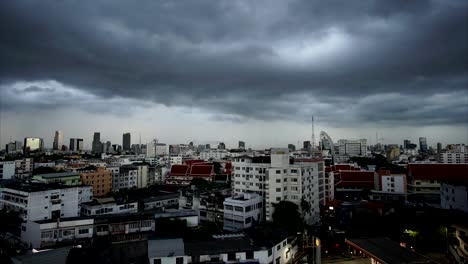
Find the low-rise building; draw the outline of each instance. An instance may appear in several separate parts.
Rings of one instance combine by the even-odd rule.
[[[82,184],[81,177],[79,173],[69,172],[57,172],[59,173],[55,173],[41,174],[35,175],[31,178],[34,180],[45,183],[60,183],[69,186],[75,186],[80,185]]]
[[[109,215],[112,214],[123,214],[136,213],[138,210],[138,202],[117,203],[113,198],[100,198],[98,199],[93,199],[93,201],[87,202],[81,204],[81,215],[84,216]]]
[[[81,203],[91,201],[93,192],[91,186],[68,186],[60,184],[26,183],[12,182],[5,185],[2,189],[0,195],[0,207],[19,212],[21,217],[25,221],[45,220],[79,216],[81,209]]]
[[[257,194],[253,193],[244,193],[225,199],[224,204],[224,224],[223,226],[224,230],[235,231],[245,229],[251,227],[255,222],[259,222],[263,220],[263,198]]]
[[[442,163],[453,164],[468,163],[468,152],[444,152],[440,154],[441,156],[441,161]]]
[[[229,152],[227,150],[223,149],[210,149],[208,150],[207,150],[200,152],[200,159],[202,159],[206,161],[218,159],[223,159],[228,156],[229,156]]]
[[[440,187],[442,182],[458,182],[468,180],[468,164],[451,164],[429,163],[413,163],[408,165],[408,200],[416,202],[423,202],[439,206],[441,203]]]
[[[166,208],[177,208],[179,203],[179,193],[161,193],[163,194],[157,196],[146,198],[141,200],[143,210],[152,210]]]
[[[50,219],[46,220],[28,221],[22,224],[21,240],[28,245],[34,248],[41,248],[58,245],[59,243],[63,244],[77,242],[81,240],[88,241],[93,237],[93,229],[94,219],[92,218],[74,217],[76,218],[63,218],[58,221]]]
[[[121,166],[119,170],[119,174],[113,176],[113,190],[117,191],[117,190],[130,188],[137,187],[137,180],[138,170],[135,166],[131,165],[123,165],[125,166]]]
[[[406,201],[407,187],[406,174],[392,174],[390,170],[384,169],[380,169],[376,174],[375,188],[371,192],[370,197],[372,200],[385,201],[399,201],[403,202]]]
[[[0,179],[11,179],[14,177],[16,169],[16,165],[15,161],[0,161]]]

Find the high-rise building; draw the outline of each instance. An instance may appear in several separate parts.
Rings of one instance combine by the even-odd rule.
[[[72,151],[82,151],[83,149],[83,139],[75,138],[70,138],[69,150]]]
[[[16,141],[12,142],[11,142],[7,144],[6,143],[6,148],[5,148],[7,153],[9,154],[18,153],[22,151],[23,147],[21,141]]]
[[[238,144],[238,149],[245,150],[245,142],[243,141],[239,141]]]
[[[321,199],[326,200],[326,197],[320,197],[321,190],[324,193],[324,170],[325,168],[323,160],[308,159],[296,160],[291,164],[288,151],[287,149],[271,149],[271,156],[251,157],[245,156],[235,157],[232,163],[233,173],[233,194],[238,195],[245,193],[256,193],[263,197],[266,220],[271,222],[275,204],[283,200],[292,202],[296,204],[303,210],[305,221],[309,224],[315,223],[320,220],[319,213],[319,204]]]
[[[124,133],[123,136],[123,151],[130,151],[131,149],[131,134],[129,133]]]
[[[439,155],[442,151],[442,143],[438,142],[437,145],[437,152]]]
[[[367,139],[351,140],[340,139],[339,141],[338,139],[339,150],[339,154],[342,155],[349,155],[350,157],[357,156],[366,156],[367,154]]]
[[[426,137],[421,137],[419,138],[420,152],[422,152],[426,153],[428,150],[427,140]]]
[[[53,150],[60,150],[62,146],[63,138],[63,134],[61,130],[57,130],[55,133],[53,145]]]
[[[205,149],[211,149],[211,148],[210,144],[206,144],[205,147]]]
[[[306,150],[310,150],[312,146],[310,141],[304,141],[303,144],[303,149]]]
[[[320,137],[320,146],[321,150],[328,150],[333,151],[334,149],[334,144],[331,138],[326,132],[322,131],[321,130]]]
[[[222,142],[221,141],[218,145],[218,149],[224,150],[225,148],[226,150],[226,147],[224,143]]]
[[[288,144],[288,148],[290,152],[292,152],[296,150],[296,146],[293,144]]]
[[[24,139],[24,153],[26,154],[36,152],[41,152],[43,149],[43,139],[41,138],[30,138],[28,137]]]
[[[100,132],[95,132],[93,137],[92,148],[92,152],[95,153],[101,153],[102,151],[102,147],[100,139]]]
[[[111,141],[107,141],[105,145],[105,149],[104,152],[107,153],[112,153],[113,151]]]

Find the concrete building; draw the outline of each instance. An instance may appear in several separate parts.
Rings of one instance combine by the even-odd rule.
[[[243,150],[247,149],[245,147],[245,142],[243,141],[238,141],[238,149]]]
[[[154,179],[150,179],[149,177],[150,177],[148,164],[144,163],[134,163],[133,165],[136,167],[137,171],[137,176],[136,180],[137,188],[144,188],[148,186],[150,182],[154,182]]]
[[[24,159],[15,160],[15,164],[16,168],[15,177],[21,179],[30,178],[30,177],[32,174],[34,166],[34,163],[32,158],[22,158]]]
[[[419,137],[419,146],[420,152],[426,153],[428,151],[428,147],[427,140],[425,137]]]
[[[235,231],[245,229],[251,227],[255,222],[259,222],[263,220],[263,198],[257,194],[253,193],[243,193],[238,195],[225,199],[224,203],[224,224],[223,226],[224,230]]]
[[[23,153],[26,154],[38,152],[41,152],[43,149],[43,139],[41,138],[36,138],[26,137],[24,140],[24,145],[23,143],[24,148]]]
[[[82,151],[83,149],[83,139],[75,138],[70,138],[69,149],[71,151]]]
[[[23,143],[22,145],[21,141],[15,141],[13,142],[7,143],[5,149],[7,154],[12,154],[21,153],[23,150]]]
[[[468,180],[468,164],[452,164],[430,163],[413,163],[408,165],[408,200],[416,202],[423,202],[437,205],[441,205],[441,183],[445,182],[449,183],[454,182],[458,182]]]
[[[206,150],[202,152],[200,152],[200,159],[202,159],[206,161],[219,159],[223,159],[228,156],[229,156],[229,152],[227,150],[223,149],[209,149],[211,150]]]
[[[112,172],[107,171],[105,167],[97,167],[92,166],[85,168],[77,170],[80,174],[82,183],[84,184],[93,186],[93,196],[98,197],[103,196],[112,191],[113,183]]]
[[[61,150],[63,143],[63,134],[61,130],[57,130],[55,133],[53,144],[53,149],[56,150]]]
[[[93,201],[87,202],[81,204],[81,216],[95,216],[104,215],[119,214],[123,214],[136,213],[138,210],[138,202],[118,203],[112,198],[102,198],[98,199],[93,199]]]
[[[179,202],[179,193],[163,193],[163,194],[156,196],[143,199],[142,200],[142,206],[143,210],[152,210],[166,208],[178,208]]]
[[[63,217],[75,217],[80,215],[80,204],[92,200],[92,186],[67,186],[59,184],[25,183],[13,182],[5,185],[0,194],[0,207],[19,212],[21,217],[24,221],[28,221],[56,219]]]
[[[466,152],[444,152],[440,154],[441,156],[441,162],[444,163],[449,164],[453,164],[468,163],[468,153]]]
[[[367,139],[351,140],[340,139],[338,142],[339,154],[342,155],[349,155],[350,157],[361,156],[367,156]]]
[[[122,142],[123,151],[130,151],[131,149],[131,134],[129,133],[124,133],[123,136],[123,144]]]
[[[407,182],[405,174],[391,174],[390,170],[384,169],[380,169],[375,175],[376,177],[374,190],[372,190],[370,195],[372,200],[383,201],[399,201],[403,202],[406,201],[407,187]]]
[[[320,160],[303,163],[297,163],[290,164],[288,149],[272,149],[271,156],[261,156],[257,157],[243,156],[234,158],[233,167],[233,191],[235,195],[243,193],[248,193],[253,192],[262,196],[265,200],[265,217],[267,221],[271,221],[273,212],[273,204],[284,200],[294,202],[300,207],[302,200],[310,205],[310,210],[304,214],[307,223],[316,223],[319,219],[319,177],[324,174],[324,161]]]
[[[14,176],[16,172],[16,165],[15,161],[0,161],[0,179],[12,179]]]
[[[265,239],[260,239],[253,236],[242,234],[237,234],[215,235],[209,238],[185,241],[179,238],[175,239],[148,240],[148,257],[149,263],[156,264],[178,264],[201,263],[237,263],[282,264],[291,263],[297,253],[297,242],[293,239],[289,239],[285,236],[279,235],[275,232],[272,234],[267,234]]]
[[[441,182],[441,191],[440,193],[441,197],[441,207],[445,209],[454,209],[462,211],[468,214],[468,180],[458,182]]]
[[[59,243],[69,243],[81,241],[89,241],[93,236],[93,229],[94,219],[90,218],[64,218],[59,221],[50,219],[46,220],[28,221],[22,225],[21,240],[28,245],[34,248],[43,248],[57,245]]]
[[[138,170],[135,166],[131,165],[123,165],[125,166],[121,166],[119,170],[119,174],[113,176],[113,190],[116,191],[122,189],[126,189],[130,188],[137,187],[137,178]]]
[[[296,146],[293,144],[288,144],[288,149],[291,153],[292,152],[296,151]]]
[[[39,174],[33,176],[32,179],[40,182],[49,184],[52,183],[59,183],[68,186],[77,186],[82,185],[82,183],[81,178],[79,173],[71,172],[60,172],[58,173]]]
[[[93,137],[92,148],[92,152],[95,153],[102,153],[102,148],[100,136],[100,132],[95,132]]]
[[[182,155],[170,155],[169,159],[169,163],[172,167],[172,165],[182,164]]]
[[[226,147],[225,143],[221,142],[218,144],[218,149],[221,150],[225,150],[226,148]]]
[[[304,141],[303,144],[303,150],[307,150],[306,151],[311,149],[312,146],[310,141]]]

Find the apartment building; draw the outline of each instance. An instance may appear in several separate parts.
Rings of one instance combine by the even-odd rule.
[[[113,176],[113,190],[117,191],[117,190],[130,188],[137,187],[137,180],[138,170],[135,166],[131,165],[122,165],[119,170],[119,174]]]
[[[403,202],[406,201],[407,187],[407,182],[405,174],[392,174],[390,170],[386,169],[381,169],[375,173],[374,189],[372,190],[370,195],[372,200],[385,201],[399,201]]]
[[[338,142],[339,154],[342,155],[349,155],[350,157],[359,156],[366,156],[367,154],[367,139],[351,140],[339,139]]]
[[[206,161],[217,159],[222,159],[228,156],[229,156],[229,152],[227,150],[223,149],[210,149],[208,150],[207,150],[200,152],[200,159],[202,159]]]
[[[468,152],[445,152],[440,154],[441,156],[441,162],[444,163],[449,164],[453,164],[468,163]]]
[[[468,180],[457,182],[441,182],[441,207],[445,209],[454,209],[462,211],[468,214]]]
[[[251,227],[255,222],[259,222],[263,220],[262,213],[263,215],[263,198],[259,195],[255,193],[244,193],[225,199],[224,204],[224,220],[223,230],[234,231],[245,229]]]
[[[16,169],[16,166],[15,161],[0,161],[0,179],[11,179],[14,177]]]
[[[123,214],[136,213],[138,210],[138,202],[133,202],[123,203],[117,202],[112,198],[100,198],[96,199],[93,199],[93,201],[87,202],[81,204],[81,216],[95,216],[102,215],[119,214]]]
[[[27,183],[13,182],[5,185],[0,194],[0,207],[19,212],[21,217],[24,221],[33,220],[41,220],[56,219],[64,217],[75,217],[80,215],[81,207],[80,203],[91,201],[93,192],[91,186],[68,186],[59,184]]]
[[[274,208],[272,203],[277,203],[283,200],[290,201],[297,204],[300,207],[302,201],[306,202],[311,209],[303,212],[307,223],[313,224],[319,221],[319,175],[324,174],[324,160],[313,162],[300,162],[296,163],[288,157],[288,149],[271,149],[271,156],[261,156],[257,157],[243,156],[234,158],[233,167],[233,191],[235,195],[243,193],[257,193],[265,199],[265,220],[271,221]]]
[[[112,172],[107,171],[105,167],[94,167],[93,166],[82,169],[77,170],[80,174],[83,184],[93,186],[93,196],[98,197],[103,196],[112,191]]]

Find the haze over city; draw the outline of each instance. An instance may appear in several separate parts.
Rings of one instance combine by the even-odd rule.
[[[27,137],[43,137],[47,147],[51,146],[55,130],[61,129],[66,137],[85,138],[85,145],[89,147],[94,131],[100,131],[103,139],[121,144],[121,133],[132,132],[132,142],[137,142],[141,132],[142,144],[156,138],[168,143],[207,142],[223,142],[234,147],[238,139],[255,148],[279,146],[311,139],[310,117],[315,116],[316,135],[322,130],[334,138],[367,138],[370,143],[375,143],[376,131],[385,143],[402,144],[403,139],[417,140],[420,136],[427,137],[429,145],[468,142],[468,59],[466,1],[444,0],[440,1],[363,1],[348,3],[329,1],[198,1],[188,2],[152,1],[127,2],[1,1],[0,6],[0,144],[4,145],[11,140]]]

